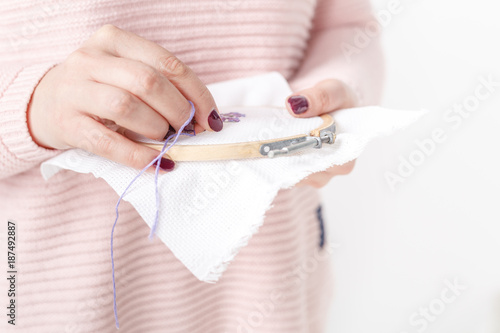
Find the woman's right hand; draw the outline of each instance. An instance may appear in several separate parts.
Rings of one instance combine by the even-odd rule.
[[[137,169],[142,169],[158,155],[158,151],[136,143],[104,125],[107,121],[155,140],[163,140],[171,125],[177,131],[189,117],[191,110],[188,100],[192,101],[196,109],[195,118],[196,122],[195,129],[197,133],[204,130],[220,131],[223,125],[217,111],[217,107],[211,94],[194,72],[168,51],[157,44],[108,24],[101,28],[77,50],[69,55],[67,59],[47,72],[34,91],[28,110],[28,123],[33,140],[40,146],[57,149],[80,148],[109,159]],[[164,158],[159,166],[166,171],[173,169],[174,163]]]

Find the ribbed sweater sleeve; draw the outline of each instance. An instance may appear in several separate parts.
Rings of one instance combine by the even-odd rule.
[[[33,140],[28,129],[27,118],[27,108],[33,92],[38,83],[45,74],[54,64],[44,63],[46,64],[37,64],[28,66],[0,65],[0,180],[25,171],[35,166],[45,160],[58,154],[60,151],[46,149],[37,145]]]
[[[384,68],[384,64],[380,42],[380,29],[376,32],[375,27],[381,28],[373,14],[369,0],[318,0],[311,34],[305,59],[298,70],[290,81],[291,86],[295,91],[315,85],[319,81],[330,78],[342,80],[349,85],[357,92],[362,105],[371,105],[379,103],[381,97]],[[369,35],[365,35],[368,28]]]

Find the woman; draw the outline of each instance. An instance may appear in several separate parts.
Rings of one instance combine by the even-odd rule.
[[[188,117],[190,99],[196,107],[196,132],[223,130],[216,103],[204,85],[209,83],[277,70],[287,78],[295,93],[284,103],[294,117],[309,117],[343,108],[378,102],[381,90],[382,58],[378,40],[373,36],[354,52],[346,52],[366,26],[375,22],[367,0],[244,0],[138,1],[98,0],[42,3],[31,0],[3,1],[0,24],[5,33],[1,35],[0,126],[0,220],[7,226],[8,218],[17,222],[16,261],[18,272],[16,288],[16,327],[2,320],[2,331],[31,332],[112,332],[116,330],[113,313],[109,251],[109,237],[118,196],[105,182],[90,175],[62,171],[45,183],[40,174],[38,164],[68,148],[78,147],[140,170],[157,155],[155,151],[136,144],[111,129],[114,123],[154,139],[164,138],[170,126],[177,130]],[[353,163],[311,176],[293,189],[280,192],[262,227],[231,264],[215,286],[197,281],[161,241],[147,241],[148,228],[130,204],[122,202],[114,243],[120,331],[132,332],[321,332],[324,326],[332,285],[329,269],[328,249],[320,246],[322,236],[319,195],[313,187],[322,187],[333,175],[349,173]],[[164,158],[159,166],[166,172],[174,170],[174,162]],[[312,270],[303,268],[310,259],[317,261]]]

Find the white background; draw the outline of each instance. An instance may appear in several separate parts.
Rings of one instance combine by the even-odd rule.
[[[500,333],[500,157],[500,112],[500,87],[459,125],[455,128],[443,118],[448,109],[474,95],[480,76],[493,75],[495,82],[500,82],[500,3],[495,0],[401,0],[401,10],[384,29],[383,38],[387,64],[387,78],[383,106],[402,109],[430,109],[430,115],[409,130],[373,142],[359,159],[352,175],[335,178],[323,191],[324,208],[330,240],[340,244],[332,256],[335,274],[335,294],[327,332],[352,333],[364,332],[377,333],[427,332],[452,333]],[[397,173],[401,157],[408,159],[418,148],[415,142],[430,138],[433,129],[443,128],[447,138],[407,177],[392,190],[384,177],[387,172]],[[447,281],[455,281],[468,288],[452,301],[446,303],[439,299]],[[375,10],[386,9],[390,0],[374,0]],[[418,315],[420,308],[430,308],[431,320]],[[410,324],[411,316],[426,323]],[[445,292],[449,298],[453,293]]]

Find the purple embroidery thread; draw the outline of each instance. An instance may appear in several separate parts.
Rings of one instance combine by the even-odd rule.
[[[244,116],[246,115],[238,112],[231,112],[229,113],[224,113],[220,114],[221,118],[223,122],[238,122],[241,120],[238,118],[242,117],[246,117]]]
[[[119,198],[115,207],[116,218],[112,227],[111,236],[111,257],[112,271],[113,293],[113,302],[115,321],[116,327],[119,328],[119,324],[117,312],[116,297],[115,271],[114,266],[113,243],[113,237],[115,228],[119,217],[118,208],[121,201],[124,196],[133,183],[150,167],[157,161],[159,161],[162,157],[177,141],[180,135],[194,136],[195,134],[193,130],[192,133],[183,133],[184,128],[189,124],[190,124],[194,116],[195,112],[194,104],[190,101],[188,101],[191,105],[191,111],[189,119],[183,124],[177,133],[172,134],[167,138],[159,155],[154,159],[134,177],[132,181],[128,185]],[[155,184],[156,206],[155,220],[150,232],[149,239],[153,239],[156,229],[158,221],[160,199],[158,189],[158,176],[160,163],[157,163],[155,171]],[[175,136],[173,141],[169,146],[168,144],[169,140]]]

